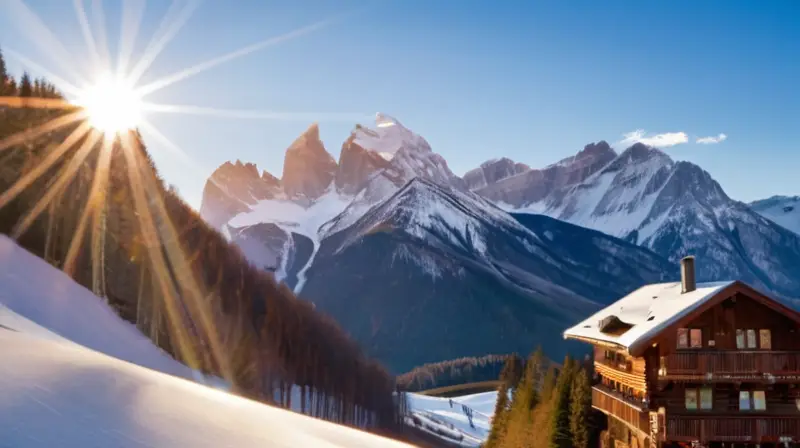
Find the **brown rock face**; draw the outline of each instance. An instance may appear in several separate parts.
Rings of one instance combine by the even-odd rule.
[[[292,198],[304,198],[315,199],[322,195],[332,182],[337,170],[337,164],[330,154],[326,151],[319,135],[319,129],[317,124],[312,124],[304,133],[293,142],[286,152],[282,180],[285,193]]]
[[[352,135],[343,145],[340,156],[338,170],[336,176],[336,186],[339,191],[346,194],[354,194],[358,192],[370,176],[379,170],[390,167],[391,163],[380,155],[373,151],[366,150],[354,142],[354,138]]]

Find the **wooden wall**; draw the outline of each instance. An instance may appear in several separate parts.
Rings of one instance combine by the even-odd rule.
[[[711,309],[693,318],[683,328],[698,328],[702,330],[702,349],[688,349],[692,350],[737,350],[736,341],[736,329],[755,329],[757,334],[759,329],[771,329],[771,336],[772,350],[800,350],[800,332],[796,323],[783,315],[742,294],[738,294]],[[667,330],[658,341],[659,355],[664,356],[674,352],[677,348],[678,338],[677,331]],[[710,340],[714,340],[714,346],[709,345]]]

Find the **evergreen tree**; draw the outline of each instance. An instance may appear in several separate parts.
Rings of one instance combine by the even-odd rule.
[[[19,92],[19,97],[31,97],[33,93],[33,88],[30,76],[27,72],[24,72],[22,76],[20,81]]]
[[[591,430],[590,424],[591,404],[591,386],[589,376],[584,368],[581,368],[574,376],[571,393],[570,422],[570,428],[572,435],[572,446],[575,448],[588,448]]]
[[[17,96],[18,93],[17,86],[15,79],[13,77],[9,77],[5,86],[5,93],[2,95],[9,96]]]
[[[541,391],[542,401],[547,401],[552,398],[556,383],[556,371],[555,367],[551,365],[548,369],[545,375],[542,383],[542,387]]]
[[[570,406],[572,382],[575,375],[575,366],[573,361],[568,355],[565,360],[561,371],[556,382],[553,398],[551,421],[551,433],[550,448],[572,448],[572,436],[570,428]]]
[[[502,445],[502,439],[508,423],[509,401],[508,393],[510,388],[516,386],[521,375],[521,369],[522,363],[520,358],[515,353],[507,359],[499,378],[501,383],[498,389],[498,395],[490,433],[484,446],[487,448],[498,447]]]
[[[529,432],[532,422],[533,410],[539,403],[539,388],[541,384],[541,371],[544,360],[544,356],[540,346],[529,358],[525,366],[524,373],[517,388],[513,390],[511,408],[509,412],[506,434],[503,438],[503,447],[519,447],[527,445],[529,438]]]
[[[33,82],[32,92],[31,96],[36,97],[42,97],[42,84],[40,79],[36,78]]]
[[[0,49],[0,96],[5,96],[9,95],[9,86],[8,86],[10,78],[9,78],[5,61]]]

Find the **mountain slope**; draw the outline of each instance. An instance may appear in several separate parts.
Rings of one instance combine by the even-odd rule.
[[[546,218],[512,216],[471,193],[462,192],[417,178],[349,226],[323,240],[302,295],[339,321],[366,350],[398,372],[426,362],[492,352],[527,351],[567,323],[638,286],[677,273],[674,267],[650,252],[599,233]],[[554,250],[550,247],[577,234],[592,234],[584,238],[587,245]],[[546,348],[551,357],[563,356],[570,344],[555,341]],[[603,257],[599,252],[616,254],[607,260],[606,274],[592,266]]]
[[[755,201],[749,204],[750,208],[764,217],[799,235],[800,233],[800,196],[786,197],[788,196],[774,196],[767,199]]]
[[[0,393],[4,398],[0,403],[0,434],[5,445],[21,448],[51,446],[178,447],[217,447],[221,446],[258,447],[322,446],[333,447],[405,447],[409,445],[266,405],[112,358],[77,345],[66,344],[0,328],[0,356],[13,362],[0,363]]]
[[[595,144],[590,144],[577,154],[541,169],[529,169],[512,176],[499,177],[497,180],[479,188],[473,188],[477,193],[493,201],[515,208],[542,200],[558,189],[580,183],[610,162],[616,157],[616,153],[604,140]]]
[[[676,162],[659,150],[636,143],[603,168],[581,183],[556,190],[543,199],[523,206],[521,210],[534,211],[622,238],[651,249],[674,262],[687,255],[697,255],[698,281],[715,281],[723,279],[739,279],[784,297],[800,297],[800,237],[757,214],[747,206],[728,197],[718,183],[706,172],[696,165],[686,162]]]

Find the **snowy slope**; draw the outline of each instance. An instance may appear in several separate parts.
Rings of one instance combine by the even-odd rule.
[[[242,398],[188,380],[206,380],[161,351],[129,324],[121,319],[97,297],[64,274],[18,246],[13,240],[0,235],[0,357],[6,361],[0,365],[0,445],[24,448],[57,446],[172,447],[194,446],[273,447],[317,446],[322,447],[398,447],[407,445]]]
[[[408,398],[409,408],[412,416],[416,417],[422,428],[430,427],[435,435],[439,429],[437,435],[445,440],[453,441],[454,437],[461,446],[480,446],[488,437],[491,427],[491,421],[494,413],[497,397],[497,392],[493,391],[450,398],[445,398],[409,393]],[[472,412],[472,427],[469,423],[469,419],[465,413],[462,406],[469,408]]]
[[[788,196],[774,196],[770,198],[753,202],[749,204],[752,209],[764,217],[795,233],[800,234],[800,196],[786,197]]]
[[[192,370],[172,358],[156,347],[133,326],[116,315],[102,300],[61,272],[19,246],[5,235],[0,235],[0,305],[0,324],[21,332],[58,339],[62,338],[116,358],[166,373],[186,378],[193,378]]]
[[[402,447],[408,445],[269,406],[112,358],[76,345],[60,343],[21,333],[0,329],[0,357],[14,361],[0,364],[0,444],[17,448],[62,446],[71,447],[230,447]]]

